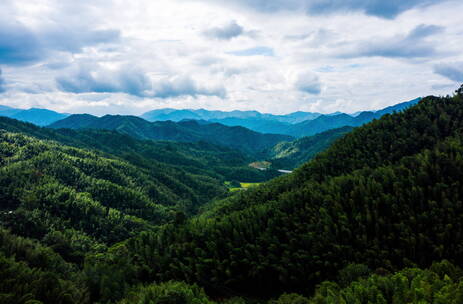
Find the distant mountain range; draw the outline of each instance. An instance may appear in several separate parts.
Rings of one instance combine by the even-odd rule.
[[[262,113],[255,111],[239,111],[237,110],[228,112],[222,111],[211,111],[203,109],[196,110],[186,109],[176,110],[178,109],[165,108],[167,109],[160,109],[151,111],[143,114],[141,117],[149,121],[167,121],[169,120],[177,122],[183,120],[203,120],[220,122],[224,124],[221,120],[231,119],[230,118],[246,120],[272,121],[292,124],[308,120],[314,119],[323,114],[320,113],[302,112],[296,112],[285,115],[277,115]]]
[[[217,132],[224,132],[233,141],[237,133],[243,135],[248,140],[257,134],[250,136],[249,130],[235,129],[224,128],[224,126],[233,127],[243,127],[259,133],[270,134],[280,134],[300,138],[306,136],[311,136],[329,130],[346,126],[357,127],[389,113],[400,111],[418,103],[420,98],[375,111],[366,111],[348,114],[338,112],[330,114],[325,114],[300,111],[285,115],[264,114],[256,111],[209,111],[204,109],[196,110],[184,109],[186,110],[166,109],[154,110],[141,115],[141,118],[132,116],[112,116],[108,115],[100,118],[87,114],[71,115],[44,109],[33,108],[25,110],[0,105],[0,115],[35,124],[41,126],[51,125],[55,128],[74,128],[78,129],[85,128],[108,129],[112,130],[119,129],[127,134],[133,135],[139,138],[152,139],[160,139],[182,141],[196,141],[205,139],[206,134],[212,136],[214,143],[226,142],[225,138],[219,141]],[[275,138],[275,136],[266,136],[264,141],[249,142],[250,152],[263,147],[268,149],[268,138]],[[147,122],[157,122],[151,125]],[[198,123],[191,123],[192,119]],[[226,146],[233,146],[228,142]],[[237,145],[242,141],[238,140]]]
[[[59,120],[66,118],[70,114],[59,113],[51,110],[35,108],[28,109],[26,110],[22,109],[18,109],[0,105],[0,116],[3,116],[16,119],[21,121],[28,122],[32,123],[39,126],[45,126],[53,123]]]
[[[349,114],[338,112],[330,114],[324,114],[308,112],[296,112],[285,115],[281,115],[263,114],[256,111],[236,111],[226,112],[220,111],[196,110],[184,109],[186,110],[165,109],[155,110],[146,113],[140,116],[149,121],[161,121],[204,120],[209,122],[218,123],[229,126],[241,126],[262,133],[284,134],[296,137],[310,136],[322,132],[332,129],[347,126],[356,127],[387,114],[403,110],[419,102],[422,98],[418,98],[410,101],[405,102],[376,111],[366,111]]]
[[[282,141],[290,141],[295,138],[286,135],[272,134],[262,134],[239,126],[231,127],[216,123],[212,123],[192,120],[179,122],[167,121],[149,122],[139,117],[133,116],[107,115],[100,118],[98,117],[86,114],[75,114],[52,124],[48,127],[56,129],[60,128],[77,129],[99,129],[114,130],[140,139],[161,140],[169,140],[183,142],[197,142],[202,141],[237,149],[243,152],[255,154],[271,147]]]
[[[322,115],[312,120],[309,120],[296,124],[290,126],[282,132],[279,133],[283,134],[289,134],[295,137],[311,136],[325,131],[346,126],[355,127],[360,126],[373,120],[381,118],[384,114],[391,114],[395,112],[399,112],[416,104],[422,99],[418,98],[410,101],[401,103],[376,111],[365,111],[358,113],[354,116],[343,113],[334,115]]]

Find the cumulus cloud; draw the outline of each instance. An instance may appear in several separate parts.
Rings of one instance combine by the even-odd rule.
[[[355,44],[349,49],[341,52],[340,57],[348,58],[359,57],[377,57],[400,58],[424,58],[436,55],[436,46],[434,42],[427,41],[426,38],[439,33],[443,32],[444,28],[440,26],[432,25],[427,25],[421,24],[416,27],[406,35],[399,35],[391,37],[378,39],[373,39]]]
[[[6,90],[5,85],[5,81],[2,75],[2,70],[0,67],[0,93],[4,93]]]
[[[89,64],[81,64],[75,72],[65,76],[60,76],[56,78],[56,81],[59,89],[65,92],[80,93],[124,93],[140,97],[147,96],[152,88],[150,80],[141,70],[131,66],[126,65],[114,70],[109,69],[98,66],[96,67]]]
[[[311,72],[305,72],[300,74],[299,74],[294,84],[296,89],[302,92],[309,93],[307,94],[319,95],[321,92],[321,83],[319,77],[315,74]]]
[[[251,48],[240,50],[228,52],[228,54],[229,54],[237,56],[274,56],[274,50],[271,48],[262,46],[258,46],[258,47]]]
[[[311,47],[319,47],[327,44],[333,41],[338,38],[336,34],[332,31],[324,28],[321,28],[314,31],[308,32],[310,33],[298,34],[287,35],[283,38],[290,41],[301,41],[305,43]]]
[[[322,14],[328,14],[342,12],[353,12],[358,11],[370,15],[390,19],[410,9],[417,7],[421,7],[440,2],[437,0],[386,0],[388,1],[380,0],[309,0],[238,0],[229,2],[233,5],[241,5],[258,11],[267,12],[273,12],[295,10],[305,11],[309,14],[317,15]],[[199,0],[201,1],[222,3],[222,0]]]
[[[154,84],[154,89],[153,93],[154,97],[161,98],[172,98],[182,96],[191,96],[196,97],[200,95],[207,96],[215,96],[223,98],[226,96],[226,91],[224,87],[220,86],[207,87],[199,84],[189,76],[181,75],[183,76],[176,76],[169,78],[162,79]]]
[[[224,40],[229,40],[242,35],[245,33],[244,28],[235,21],[234,20],[229,23],[222,26],[216,27],[211,28],[204,31],[203,33],[206,37],[215,39]]]
[[[76,27],[62,26],[46,29],[39,34],[43,44],[47,49],[65,51],[73,53],[81,52],[83,47],[97,45],[107,43],[117,42],[120,38],[120,30],[110,29],[96,30],[83,26]]]
[[[87,22],[82,11],[72,13],[84,16],[76,22],[71,17],[63,15],[51,18],[45,22],[32,25],[20,21],[21,19],[13,13],[16,9],[12,9],[10,4],[0,8],[0,63],[7,65],[27,65],[35,63],[45,59],[51,56],[53,52],[60,51],[75,53],[80,53],[84,47],[97,45],[106,43],[117,42],[120,37],[120,31],[115,29],[95,29],[93,22]]]
[[[32,63],[37,61],[43,57],[44,53],[43,45],[32,31],[22,24],[18,22],[0,18],[0,63],[10,65],[19,65]]]
[[[93,30],[86,27],[69,29],[61,28],[51,29],[47,29],[43,31],[35,32],[18,22],[10,22],[0,21],[0,63],[8,65],[25,65],[34,63],[44,59],[49,56],[52,51],[63,51],[75,53],[81,52],[83,47],[118,41],[121,33],[117,30]]]
[[[438,0],[390,0],[386,1],[382,0],[332,0],[328,1],[324,0],[306,0],[305,2],[308,8],[308,12],[318,14],[337,12],[342,11],[359,11],[369,15],[385,18],[393,18],[403,12],[416,7],[429,5],[440,1]]]
[[[460,63],[444,64],[438,64],[434,66],[434,71],[435,73],[440,75],[453,81],[463,83],[463,62],[458,62]]]
[[[463,28],[460,18],[463,2],[415,0],[406,1],[352,0],[156,0],[139,0],[130,2],[101,0],[89,1],[59,0],[1,0],[0,5],[0,63],[7,81],[6,92],[1,95],[2,103],[21,107],[36,106],[47,107],[64,112],[82,111],[101,114],[118,112],[122,114],[144,112],[155,107],[226,109],[253,109],[266,112],[313,111],[326,112],[376,109],[427,94],[445,94],[452,91],[448,86],[450,79],[459,79],[460,67],[442,63],[463,62],[463,46],[459,41]],[[297,72],[312,71],[305,76]]]
[[[172,98],[183,96],[212,96],[225,97],[226,93],[225,88],[218,86],[209,86],[201,85],[189,76],[183,75],[168,77],[163,77],[153,82],[141,69],[128,65],[124,65],[116,69],[111,69],[98,65],[87,63],[79,65],[74,72],[67,75],[57,77],[56,82],[59,89],[65,92],[75,93],[79,94],[84,93],[123,93],[139,97],[159,98],[163,99]]]

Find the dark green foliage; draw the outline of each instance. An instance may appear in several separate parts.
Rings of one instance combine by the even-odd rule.
[[[7,203],[1,205],[2,213],[0,219],[17,234],[39,239],[56,230],[74,229],[89,235],[104,243],[113,243],[150,228],[150,224],[160,224],[169,220],[170,216],[167,208],[168,202],[154,198],[149,191],[161,194],[170,192],[174,200],[177,195],[150,172],[116,159],[105,158],[84,150],[58,145],[52,142],[43,141],[17,134],[2,132],[0,136],[1,140],[0,152],[3,164],[0,168],[0,200]]]
[[[188,143],[164,141],[139,140],[115,131],[103,130],[81,130],[61,129],[57,130],[37,127],[33,125],[6,118],[0,117],[0,129],[12,132],[20,132],[37,138],[57,141],[63,144],[86,149],[96,149],[119,157],[136,165],[144,167],[150,167],[154,170],[163,172],[176,179],[182,178],[186,183],[192,183],[190,187],[199,194],[207,194],[207,190],[218,186],[211,184],[211,177],[222,180],[230,180],[237,179],[244,182],[259,182],[267,180],[278,175],[274,170],[265,172],[251,168],[247,164],[256,160],[238,151],[204,142]],[[194,181],[199,178],[209,185],[200,189],[199,185]],[[209,200],[217,193],[205,195],[204,200]],[[188,174],[181,173],[174,169],[180,169]],[[185,179],[193,174],[194,179]]]
[[[0,230],[0,274],[7,284],[0,287],[0,300],[21,303],[31,300],[53,303],[213,303],[200,288],[205,288],[211,298],[227,303],[263,303],[273,297],[272,303],[461,303],[463,246],[463,103],[461,95],[452,97],[427,97],[418,105],[402,113],[384,116],[338,139],[330,148],[290,174],[228,197],[205,204],[207,198],[222,194],[227,168],[221,173],[220,164],[241,166],[243,159],[229,150],[201,143],[192,146],[138,141],[127,137],[125,148],[123,135],[107,131],[46,130],[24,125],[15,125],[0,133],[0,223],[12,231]],[[212,170],[200,167],[207,157]],[[53,139],[75,147],[62,145],[44,139]],[[24,132],[37,138],[11,132]],[[234,159],[226,162],[226,154]],[[432,263],[445,259],[451,262]],[[200,209],[203,213],[193,216]]]
[[[187,285],[187,283],[170,281],[168,282],[156,285],[150,285],[137,288],[132,292],[129,295],[126,299],[122,300],[119,304],[145,304],[149,303],[164,304],[214,304],[208,298],[202,289],[195,285]]]
[[[354,281],[355,281],[361,278],[367,277],[371,272],[371,271],[368,266],[367,266],[363,264],[350,264],[340,271],[337,278],[337,282],[343,287],[347,286]]]
[[[460,239],[463,234],[463,186],[463,146],[460,135],[463,130],[463,103],[459,97],[436,98],[428,97],[417,106],[402,113],[386,116],[354,131],[336,142],[332,147],[290,175],[276,179],[257,188],[241,193],[215,205],[204,215],[180,226],[167,226],[156,236],[146,233],[127,242],[128,249],[147,267],[149,280],[184,280],[201,284],[210,292],[222,294],[226,290],[240,294],[267,296],[271,293],[298,291],[307,293],[318,283],[337,276],[338,272],[350,263],[362,263],[373,269],[382,267],[392,271],[413,265],[428,266],[435,260],[445,258],[455,262],[463,260],[463,248]]]
[[[324,282],[317,290],[314,297],[307,303],[314,304],[362,303],[381,304],[391,303],[398,304],[418,303],[455,304],[463,303],[463,277],[461,271],[449,263],[445,261],[434,265],[428,270],[423,270],[415,268],[405,269],[392,275],[382,276],[375,274],[367,278],[356,281],[344,288],[339,287],[336,283],[328,282]],[[436,267],[439,271],[434,271]],[[444,267],[444,271],[440,270]],[[454,272],[458,272],[457,276]]]
[[[459,89],[457,89],[455,93],[460,96],[462,96],[463,94],[463,84],[462,84]]]
[[[266,157],[271,162],[273,167],[280,169],[287,169],[291,170],[301,165],[314,157],[319,153],[327,148],[337,139],[352,131],[353,127],[341,127],[343,128],[329,130],[313,136],[301,138],[291,142],[282,142],[276,145],[266,152]]]
[[[309,299],[301,295],[293,293],[289,294],[284,294],[282,295],[276,300],[269,301],[269,304],[310,304]]]
[[[49,248],[43,246],[36,242],[12,235],[7,231],[0,228],[0,303],[7,303],[12,304],[21,303],[32,303],[33,300],[40,301],[44,303],[88,303],[88,293],[82,279],[75,266],[67,263],[57,254]]]
[[[136,235],[142,231],[153,231],[157,226],[170,222],[180,226],[204,203],[227,192],[223,180],[236,179],[247,181],[260,181],[271,176],[269,172],[263,172],[246,166],[250,159],[236,151],[202,142],[191,144],[167,142],[140,141],[113,131],[86,130],[82,131],[45,129],[6,118],[0,118],[0,128],[11,132],[0,131],[0,224],[11,229],[14,234],[38,240],[47,247],[48,252],[59,255],[66,261],[75,265],[73,272],[78,273],[83,267],[82,277],[89,289],[91,301],[120,299],[130,285],[144,280],[131,261],[118,257],[121,251],[112,248],[107,252],[107,246]],[[73,146],[63,146],[50,139]],[[6,258],[16,254],[8,252]]]

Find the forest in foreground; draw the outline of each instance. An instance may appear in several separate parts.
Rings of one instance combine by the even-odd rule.
[[[463,246],[461,242],[463,234],[463,85],[453,96],[424,98],[416,105],[402,112],[385,115],[340,137],[327,149],[288,175],[277,177],[256,187],[230,195],[223,182],[248,174],[248,181],[273,178],[249,168],[247,155],[205,142],[195,144],[143,141],[110,130],[55,130],[37,127],[6,118],[0,119],[0,303],[162,303],[166,304],[235,303],[303,304],[314,303],[463,303]]]

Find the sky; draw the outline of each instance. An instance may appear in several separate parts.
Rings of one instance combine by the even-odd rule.
[[[67,113],[114,114],[138,115],[147,111],[160,108],[231,110],[256,110],[268,113],[282,114],[298,111],[329,113],[340,111],[350,113],[362,110],[378,109],[422,96],[450,94],[463,83],[463,23],[461,19],[463,1],[459,0],[209,0],[80,0],[1,0],[0,5],[0,104],[21,108],[39,107]]]

